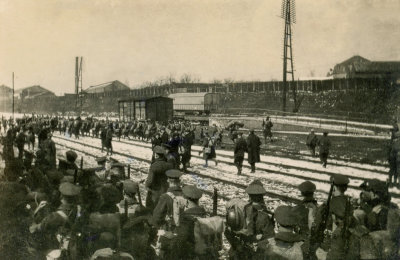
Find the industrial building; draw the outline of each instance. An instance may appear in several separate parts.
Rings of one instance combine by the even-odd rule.
[[[129,87],[117,80],[97,85],[91,86],[85,90],[84,91],[84,92],[89,94],[100,93],[104,93],[118,91],[125,91],[123,90],[129,91],[130,89]]]
[[[32,86],[16,90],[15,91],[15,96],[20,99],[22,100],[27,99],[31,99],[39,97],[51,97],[56,95],[52,92],[44,88],[39,85],[35,85],[33,86]]]
[[[387,79],[394,82],[399,83],[400,79],[400,61],[371,61],[367,59],[360,56],[354,56],[334,66],[333,73],[333,79],[348,78],[372,78]]]

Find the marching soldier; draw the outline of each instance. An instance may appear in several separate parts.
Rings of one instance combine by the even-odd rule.
[[[312,156],[315,156],[315,149],[318,142],[318,139],[314,132],[314,129],[311,129],[311,130],[308,136],[307,135],[306,144],[307,146],[311,152]]]
[[[155,160],[150,167],[148,176],[145,185],[147,187],[148,191],[146,199],[146,207],[152,210],[156,206],[161,195],[167,191],[168,185],[167,178],[165,174],[166,171],[172,169],[172,165],[166,161],[165,155],[165,151],[161,146],[156,146],[154,149],[155,156]]]
[[[254,133],[254,129],[250,129],[250,133],[248,137],[247,138],[248,161],[251,166],[251,173],[255,173],[255,163],[260,162],[260,148],[261,142],[259,137]]]
[[[302,260],[303,258],[302,246],[303,244],[301,236],[294,231],[297,225],[297,216],[293,210],[290,206],[280,206],[275,210],[274,215],[275,219],[278,224],[278,231],[273,238],[269,238],[266,247],[263,259],[269,259]]]
[[[239,132],[238,134],[237,132],[238,138],[234,140],[235,144],[234,153],[234,163],[236,166],[238,170],[237,174],[240,175],[242,171],[242,169],[244,157],[245,152],[247,152],[247,145],[246,141],[243,137],[243,133]]]
[[[326,169],[327,161],[331,145],[331,142],[328,137],[328,132],[324,130],[323,135],[318,141],[319,149],[319,153],[320,159],[322,163],[323,167],[325,167]]]
[[[271,121],[269,116],[267,116],[266,119],[266,121],[263,120],[263,125],[262,123],[263,129],[265,144],[267,140],[268,137],[270,140],[270,142],[273,142],[272,135],[272,131],[273,123]]]

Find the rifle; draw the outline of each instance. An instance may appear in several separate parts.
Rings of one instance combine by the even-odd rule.
[[[218,192],[217,188],[214,187],[213,202],[213,216],[216,216],[217,215],[218,201]]]
[[[321,216],[321,222],[317,224],[315,223],[312,225],[309,236],[308,241],[309,242],[307,250],[305,253],[307,255],[306,259],[314,259],[317,247],[315,247],[316,244],[322,242],[324,237],[324,232],[326,228],[328,220],[330,208],[330,204],[332,197],[334,185],[332,181],[325,208]]]

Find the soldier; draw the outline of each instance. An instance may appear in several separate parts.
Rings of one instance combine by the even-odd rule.
[[[254,133],[254,129],[250,129],[250,133],[248,137],[247,138],[248,161],[251,166],[251,173],[255,173],[255,163],[260,162],[260,148],[261,142],[259,137]]]
[[[26,137],[24,133],[22,126],[17,136],[16,137],[15,141],[18,151],[18,158],[20,159],[24,158],[23,157],[24,146],[26,141]]]
[[[294,231],[297,226],[297,217],[298,217],[290,206],[280,206],[275,210],[274,215],[275,219],[278,224],[278,231],[273,238],[269,238],[265,250],[265,252],[262,256],[266,259],[302,260],[303,258],[302,246],[303,244],[301,236]]]
[[[318,140],[318,139],[314,132],[314,128],[313,130],[312,128],[306,140],[306,144],[310,151],[313,157],[314,155],[315,157],[315,150]]]
[[[81,188],[68,182],[65,182],[60,185],[59,190],[62,196],[61,203],[57,210],[46,217],[38,224],[35,223],[31,225],[29,229],[31,233],[40,232],[47,240],[47,249],[56,249],[61,248],[64,254],[72,257],[71,247],[68,246],[68,242],[74,239],[76,235],[72,233],[74,225],[76,224],[80,215],[80,207],[78,204],[78,195],[80,194]],[[57,236],[61,237],[61,242],[57,241]]]
[[[303,198],[302,202],[297,206],[292,209],[296,212],[296,214],[299,219],[299,233],[304,239],[308,238],[311,229],[314,223],[318,204],[314,197],[314,193],[316,189],[315,184],[309,181],[305,181],[299,185],[299,189]]]
[[[205,136],[203,143],[203,150],[201,151],[199,151],[199,156],[203,151],[203,158],[205,161],[204,167],[208,167],[208,160],[212,160],[214,161],[216,166],[218,165],[218,162],[216,158],[216,154],[215,141],[213,137],[210,138],[208,132],[207,133],[206,131]]]
[[[238,170],[237,174],[240,175],[242,171],[243,162],[244,158],[245,152],[247,152],[247,145],[246,141],[243,137],[243,133],[239,132],[241,133],[237,133],[238,136],[239,137],[234,140],[235,144],[234,151],[234,163],[236,166]]]
[[[187,167],[189,167],[191,158],[191,148],[194,143],[194,133],[190,131],[186,128],[184,131],[183,136],[180,147],[180,154],[182,158],[182,160],[183,172],[187,173]]]
[[[45,157],[49,164],[52,169],[54,169],[57,167],[56,162],[56,147],[54,142],[52,139],[52,133],[48,133],[47,138],[44,142],[43,140],[43,149],[45,153]]]
[[[193,185],[188,185],[183,187],[182,191],[184,196],[187,200],[187,204],[186,209],[182,214],[180,218],[180,224],[177,230],[177,238],[176,249],[177,253],[175,259],[202,259],[204,258],[195,258],[200,257],[195,255],[194,223],[197,217],[205,217],[206,213],[205,209],[199,205],[199,201],[202,196],[202,191]],[[205,259],[210,259],[210,256],[207,257]]]
[[[167,176],[166,178],[165,172],[170,169],[172,169],[172,165],[166,161],[165,155],[165,151],[161,146],[156,146],[154,149],[155,156],[155,160],[150,167],[148,176],[145,185],[147,187],[148,191],[146,199],[146,206],[151,210],[156,206],[161,195],[167,191],[168,187]]]
[[[131,180],[125,180],[123,183],[123,195],[124,197],[117,206],[118,206],[120,214],[124,214],[125,212],[125,207],[128,207],[126,208],[128,216],[128,217],[133,216],[138,208],[139,207],[141,206],[135,196],[135,195],[139,193],[139,185],[138,183]]]
[[[167,193],[162,194],[158,203],[153,211],[152,224],[158,231],[159,236],[156,247],[159,250],[158,255],[164,259],[175,259],[174,238],[176,235],[177,229],[180,223],[180,217],[186,206],[187,200],[183,198],[182,190],[180,184],[180,176],[183,174],[180,170],[172,169],[166,172],[168,179],[169,187]]]
[[[95,170],[95,175],[99,180],[101,182],[105,182],[108,176],[106,168],[106,164],[107,158],[105,157],[98,157],[96,159],[98,166]]]
[[[70,150],[66,152],[66,159],[68,160],[59,159],[59,170],[63,171],[67,171],[69,169],[73,170],[77,170],[78,168],[76,164],[75,163],[76,160],[78,155],[77,154],[75,151]]]
[[[113,130],[112,123],[110,123],[109,127],[106,133],[105,141],[105,145],[107,153],[108,156],[110,152],[111,156],[113,153],[112,143],[112,139],[114,131]]]
[[[166,193],[162,194],[153,212],[153,224],[158,228],[159,228],[165,225],[165,230],[174,231],[178,223],[175,223],[176,220],[173,219],[173,203],[175,198],[179,196],[180,198],[182,195],[182,191],[180,181],[180,177],[183,173],[181,171],[174,169],[170,169],[172,170],[167,170],[165,174],[168,178],[169,187]]]
[[[263,120],[263,125],[262,123],[263,128],[264,138],[266,144],[267,138],[268,136],[270,140],[270,142],[273,142],[272,135],[272,131],[273,123],[271,121],[269,116],[267,116],[266,119],[266,121]]]
[[[165,151],[165,153],[166,161],[170,164],[171,164],[174,169],[177,169],[178,167],[178,166],[175,155],[173,153],[171,150],[171,146],[168,144],[163,144],[162,147],[164,147]]]
[[[319,150],[320,159],[322,163],[323,167],[325,167],[326,169],[327,161],[331,145],[331,142],[328,137],[328,133],[329,132],[325,131],[323,132],[323,136],[318,140]]]
[[[101,151],[102,153],[105,146],[106,148],[106,144],[107,130],[107,126],[102,126],[101,129],[100,136],[102,148]]]
[[[263,198],[266,192],[260,180],[255,180],[246,188],[245,192],[250,196],[250,201],[244,208],[245,221],[244,228],[236,233],[246,246],[241,247],[242,252],[237,252],[240,258],[245,257],[245,259],[252,259],[258,255],[262,254],[262,249],[267,241],[267,239],[272,237],[274,234],[274,221],[270,215]]]
[[[335,227],[333,224],[332,217],[331,200],[332,202],[334,198],[338,198],[338,200],[349,201],[349,203],[346,202],[345,205],[349,206],[347,210],[349,216],[353,215],[349,197],[345,193],[347,189],[349,182],[349,178],[345,176],[341,175],[334,175],[332,178],[332,184],[330,194],[331,195],[328,199],[327,203],[322,204],[317,210],[315,218],[315,224],[312,228],[310,235],[310,241],[306,244],[310,247],[304,250],[310,258],[315,256],[315,252],[319,245],[324,251],[328,252],[330,245],[330,241],[332,232]]]

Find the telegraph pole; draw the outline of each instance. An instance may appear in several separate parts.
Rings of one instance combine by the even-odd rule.
[[[14,86],[14,71],[12,74],[12,117],[14,123],[14,91],[15,93]]]
[[[285,20],[284,37],[283,60],[283,79],[282,102],[282,111],[286,112],[286,103],[288,83],[287,82],[287,74],[291,74],[293,84],[294,82],[294,70],[293,63],[292,40],[292,29],[291,27],[292,23],[296,23],[295,8],[295,0],[282,0],[282,4],[281,17]],[[296,91],[294,83],[292,87],[293,92],[293,96],[295,107],[297,103]],[[288,70],[288,61],[290,61],[290,70]]]

